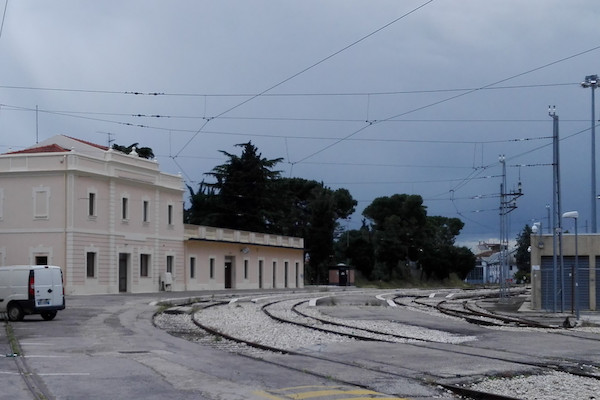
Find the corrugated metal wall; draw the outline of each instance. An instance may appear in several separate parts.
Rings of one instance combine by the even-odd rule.
[[[575,265],[575,256],[563,256],[563,284],[561,285],[560,273],[557,268],[557,280],[556,289],[554,288],[553,277],[553,257],[549,256],[544,256],[541,263],[542,295],[541,303],[542,309],[549,310],[553,310],[554,294],[556,291],[557,311],[563,310],[566,312],[571,312],[573,301],[573,273]],[[590,310],[590,304],[589,257],[578,257],[578,277],[577,281],[578,285],[575,291],[578,295],[579,307],[580,310]],[[600,298],[600,292],[597,287],[596,294],[596,299]],[[561,286],[564,290],[564,296],[560,294]],[[561,308],[561,300],[564,298],[564,303]]]

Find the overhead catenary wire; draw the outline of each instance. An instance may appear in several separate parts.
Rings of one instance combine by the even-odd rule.
[[[5,0],[5,3],[2,18],[0,25],[0,39],[1,39],[4,28],[8,6],[8,0]]]
[[[137,115],[118,113],[98,113],[78,112],[60,111],[37,109],[0,104],[4,111],[16,110],[23,111],[28,111],[84,119],[133,127],[158,130],[173,133],[173,132],[186,133],[195,132],[195,130],[156,126],[145,124],[137,124],[129,122],[106,119],[86,116],[81,114],[124,116],[142,116]],[[483,144],[504,143],[524,141],[543,140],[551,137],[542,136],[540,137],[526,137],[491,140],[480,140],[418,139],[376,138],[350,138],[349,141],[377,142],[431,143],[432,144]],[[309,140],[337,140],[341,137],[327,136],[312,136],[268,134],[262,134],[254,132],[237,132],[213,131],[203,130],[207,134],[279,138]],[[476,120],[479,122],[487,122],[484,120]],[[161,116],[148,116],[154,118]],[[495,122],[500,120],[491,120]]]
[[[314,68],[320,65],[371,37],[394,24],[430,4],[435,0],[429,0],[416,7],[397,18],[377,29],[347,45],[341,49],[336,51],[283,80],[271,86],[259,93],[217,114],[214,118],[218,118],[248,103],[261,96],[286,83]],[[191,143],[204,128],[210,120],[207,120],[181,149],[177,154],[178,155]]]
[[[600,49],[600,45],[562,58],[505,78],[493,82],[471,90],[430,103],[396,114],[381,120],[373,121],[368,121],[367,124],[352,132],[343,138],[304,157],[295,162],[300,163],[319,154],[360,133],[376,124],[393,119],[401,117],[457,99],[479,91],[483,89],[490,88],[494,86],[508,81],[540,70],[548,67],[571,59],[588,53]]]
[[[479,88],[471,87],[467,88],[423,89],[387,91],[351,92],[296,92],[266,93],[260,94],[260,97],[345,97],[386,96],[416,94],[431,94],[453,92],[464,92],[474,90],[505,90],[554,87],[563,86],[580,86],[580,82],[564,82],[562,83],[550,83],[519,85],[498,86],[485,88]],[[145,96],[156,97],[201,97],[205,99],[211,98],[228,97],[233,97],[250,98],[259,96],[259,93],[188,93],[166,92],[146,92],[122,90],[107,90],[76,88],[43,87],[37,86],[7,85],[0,85],[0,89],[11,90],[46,91],[81,93],[89,94],[112,95],[120,95],[141,97]],[[205,101],[204,106],[204,116],[195,118],[207,118],[206,112],[207,104]]]

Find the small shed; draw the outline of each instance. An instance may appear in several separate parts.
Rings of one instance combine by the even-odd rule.
[[[346,286],[351,286],[355,284],[355,272],[353,268],[343,263],[340,263],[335,266],[329,268],[329,285]]]

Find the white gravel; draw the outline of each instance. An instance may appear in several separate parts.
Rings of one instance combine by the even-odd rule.
[[[220,306],[199,310],[192,315],[186,314],[160,314],[155,317],[155,322],[158,327],[183,334],[187,332],[199,332],[192,319],[226,334],[246,340],[279,348],[283,350],[297,350],[303,348],[318,348],[329,343],[351,342],[354,340],[344,336],[301,328],[293,325],[274,321],[262,312],[261,305],[249,302],[239,302],[224,306]],[[562,372],[551,372],[546,374],[522,376],[507,378],[489,378],[468,386],[475,390],[490,392],[525,400],[591,400],[600,399],[600,380],[582,377]],[[299,310],[308,315],[331,321],[382,332],[439,342],[456,344],[478,339],[472,336],[460,336],[441,331],[405,325],[388,321],[366,321],[338,319],[320,313],[317,307],[302,305]],[[291,307],[298,299],[271,305],[269,311],[279,317],[300,322],[318,324],[291,311]],[[224,341],[222,345],[224,350],[247,353],[257,351],[242,345]],[[212,345],[217,345],[215,337],[199,335],[198,341],[212,341]],[[332,330],[343,329],[326,324],[320,326]],[[352,333],[368,336],[366,332],[358,330]],[[596,332],[598,328],[579,328]],[[391,340],[391,336],[384,336],[387,340]],[[510,328],[515,331],[524,328]]]
[[[398,336],[405,336],[419,340],[433,341],[433,342],[457,344],[477,340],[476,336],[467,336],[454,334],[443,331],[408,325],[386,320],[349,320],[336,318],[320,313],[318,308],[302,305],[297,309],[306,315],[337,323],[341,323],[354,326],[358,328],[367,329]],[[407,340],[398,339],[399,342]]]
[[[199,322],[204,325],[237,338],[286,350],[293,350],[298,348],[333,343],[350,342],[354,340],[344,336],[307,329],[301,329],[297,326],[278,322],[273,320],[263,313],[259,305],[252,303],[236,303],[227,306],[213,307],[196,312],[193,317]],[[287,313],[286,318],[292,319],[296,314],[282,308]]]
[[[595,379],[585,378],[562,372],[557,371],[542,375],[520,376],[512,378],[499,378],[487,379],[481,382],[471,385],[470,388],[480,391],[502,395],[524,400],[549,400],[553,399],[570,400],[591,400],[598,399],[600,395],[600,381]]]

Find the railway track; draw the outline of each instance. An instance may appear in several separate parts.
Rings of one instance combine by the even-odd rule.
[[[306,305],[309,300],[305,299],[287,299],[270,301],[259,307],[262,314],[282,325],[292,326],[299,330],[312,330],[328,335],[336,335],[344,340],[389,343],[401,342],[411,345],[425,345],[438,341],[412,335],[399,334],[384,330],[365,327],[316,316],[306,312]],[[249,357],[264,358],[264,352],[272,352],[317,360],[321,363],[334,364],[344,364],[344,368],[356,368],[383,375],[380,379],[402,379],[417,380],[424,384],[438,386],[470,398],[507,399],[512,398],[499,395],[474,391],[465,386],[445,383],[442,378],[433,373],[421,378],[416,378],[416,371],[408,369],[401,371],[383,373],[380,366],[361,365],[357,366],[355,361],[350,365],[323,355],[309,354],[304,351],[298,351],[263,343],[230,334],[203,322],[194,315],[193,322],[201,332],[208,332],[211,339],[204,339],[203,343],[212,340],[212,344],[227,350],[237,352]],[[495,315],[475,309],[465,300],[450,302],[446,300],[430,302],[437,304],[433,305],[421,299],[415,298],[409,302],[430,309],[480,325],[509,326],[521,327],[525,326],[548,329],[556,329],[525,320]],[[548,367],[546,363],[520,363],[541,370],[558,370],[571,373],[575,372],[584,377],[598,379],[598,374],[583,372],[580,366],[569,363],[558,365],[552,360],[552,367]],[[469,354],[467,355],[515,363],[510,357],[489,357]],[[209,305],[202,305],[202,309],[224,306],[230,302],[216,302]],[[453,353],[468,354],[463,350],[448,349],[449,357]],[[295,368],[288,363],[282,363],[280,367]],[[599,366],[588,366],[590,370],[595,371]],[[407,305],[405,297],[401,305]],[[336,370],[338,368],[332,367],[326,371]],[[349,383],[339,378],[340,383]],[[321,376],[318,372],[312,372],[316,375]]]

